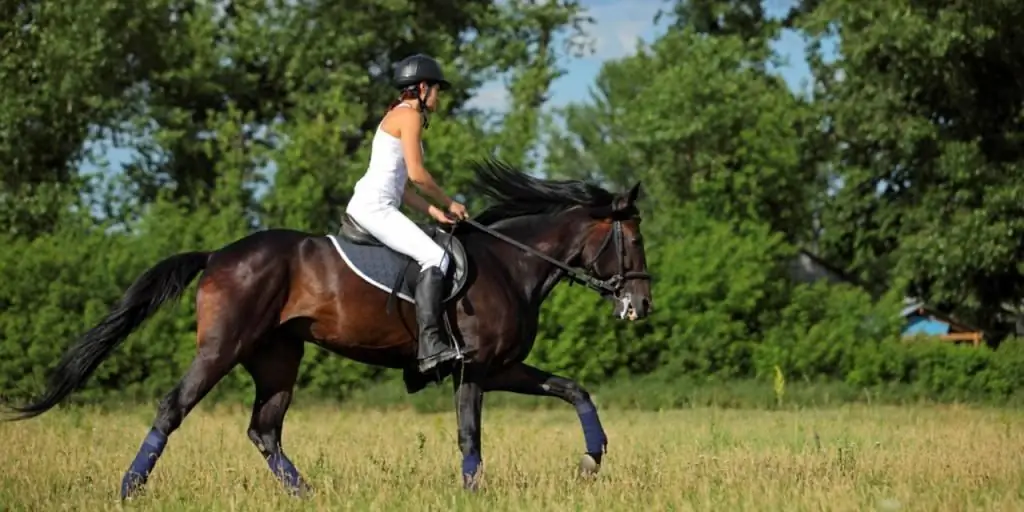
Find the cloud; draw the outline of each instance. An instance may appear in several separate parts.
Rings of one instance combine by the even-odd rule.
[[[594,51],[579,58],[573,57],[566,62],[568,75],[556,80],[552,87],[552,104],[559,105],[579,98],[596,76],[602,62],[626,57],[635,53],[639,38],[650,43],[663,32],[665,21],[656,26],[653,20],[659,9],[670,8],[670,4],[663,0],[631,0],[627,1],[605,0],[583,0],[585,15],[593,18],[593,23],[585,25],[586,38],[592,45]],[[508,108],[510,98],[502,81],[497,79],[483,85],[476,95],[468,103],[471,107],[503,111]]]
[[[662,27],[654,25],[654,18],[660,9],[668,6],[663,0],[632,0],[627,2],[606,2],[597,1],[589,2],[585,13],[593,18],[594,23],[587,26],[586,31],[594,44],[594,54],[586,57],[593,60],[602,61],[626,57],[636,53],[638,38],[651,43]]]
[[[494,80],[485,83],[467,103],[467,107],[501,111],[506,110],[510,102],[510,97],[501,80]]]

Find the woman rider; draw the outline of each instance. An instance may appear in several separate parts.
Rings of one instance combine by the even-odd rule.
[[[427,125],[427,112],[436,110],[439,91],[451,88],[437,61],[427,55],[417,54],[398,62],[393,81],[400,92],[399,98],[390,105],[373,138],[369,163],[365,173],[356,184],[346,212],[359,226],[390,248],[414,259],[420,265],[415,294],[419,332],[418,360],[420,372],[426,373],[441,363],[458,357],[458,352],[442,339],[440,324],[443,279],[450,263],[446,252],[398,209],[403,204],[407,204],[442,223],[453,223],[444,211],[429,203],[406,185],[409,180],[458,219],[467,218],[466,208],[445,194],[425,168],[423,162],[421,132]]]

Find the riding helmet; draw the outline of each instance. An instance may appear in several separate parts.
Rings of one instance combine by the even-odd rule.
[[[422,82],[435,83],[440,85],[441,90],[448,90],[452,86],[445,78],[440,65],[434,58],[424,54],[415,54],[404,59],[396,65],[394,76],[395,85],[399,89],[404,89]]]

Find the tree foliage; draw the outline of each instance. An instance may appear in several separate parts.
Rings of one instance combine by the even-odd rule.
[[[559,285],[544,307],[540,335],[529,361],[590,383],[638,375],[719,380],[773,376],[776,371],[809,381],[832,380],[865,387],[907,382],[931,396],[1010,396],[1023,381],[1017,340],[1008,339],[996,350],[900,338],[902,298],[910,294],[986,328],[995,340],[1012,333],[1022,305],[1024,230],[1021,110],[1024,106],[1024,49],[1019,29],[1024,5],[1006,0],[974,2],[802,0],[780,18],[758,0],[680,0],[671,5],[667,32],[628,57],[605,62],[588,96],[556,110],[547,102],[552,83],[564,74],[564,61],[585,49],[574,42],[588,26],[588,12],[579,1],[401,0],[363,2],[189,1],[147,0],[128,6],[106,0],[71,3],[3,2],[0,10],[0,221],[0,390],[12,394],[32,391],[66,344],[97,320],[141,271],[172,252],[214,248],[260,228],[282,227],[332,232],[369,155],[369,140],[395,92],[388,84],[392,63],[416,51],[438,56],[454,84],[426,133],[426,165],[453,196],[466,189],[470,160],[492,155],[548,176],[586,178],[618,189],[642,181],[643,228],[654,282],[655,316],[634,326],[612,319],[598,299],[574,287]],[[86,394],[116,390],[142,397],[159,396],[177,381],[194,352],[194,305],[187,301],[156,316],[101,368]],[[335,397],[391,374],[309,349],[299,385]],[[780,60],[771,43],[788,29],[811,40],[812,95],[795,94],[774,70]],[[816,253],[859,278],[863,286],[798,283],[790,279],[789,264],[800,249]],[[480,106],[483,84],[498,79],[504,83],[505,106]],[[104,143],[128,150],[122,166],[105,162]],[[237,390],[249,385],[237,371],[218,389]],[[828,40],[839,40],[835,56],[821,52]]]
[[[1024,5],[997,0],[964,4],[940,2],[823,2],[801,18],[804,25],[819,39],[832,30],[839,39],[839,60],[829,63],[815,59],[816,104],[830,144],[826,165],[843,186],[825,207],[823,243],[828,255],[874,282],[885,283],[901,277],[911,279],[909,291],[996,332],[1005,331],[1003,309],[1017,310],[1023,278],[1018,264],[1024,238],[1024,177],[1021,114],[1024,107],[1024,57],[1018,25],[1024,17]]]

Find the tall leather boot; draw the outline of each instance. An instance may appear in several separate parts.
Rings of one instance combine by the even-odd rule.
[[[419,273],[415,295],[419,332],[418,359],[420,372],[425,373],[431,370],[439,364],[459,357],[459,354],[451,344],[447,343],[440,324],[442,311],[443,275],[439,268],[432,267]]]

